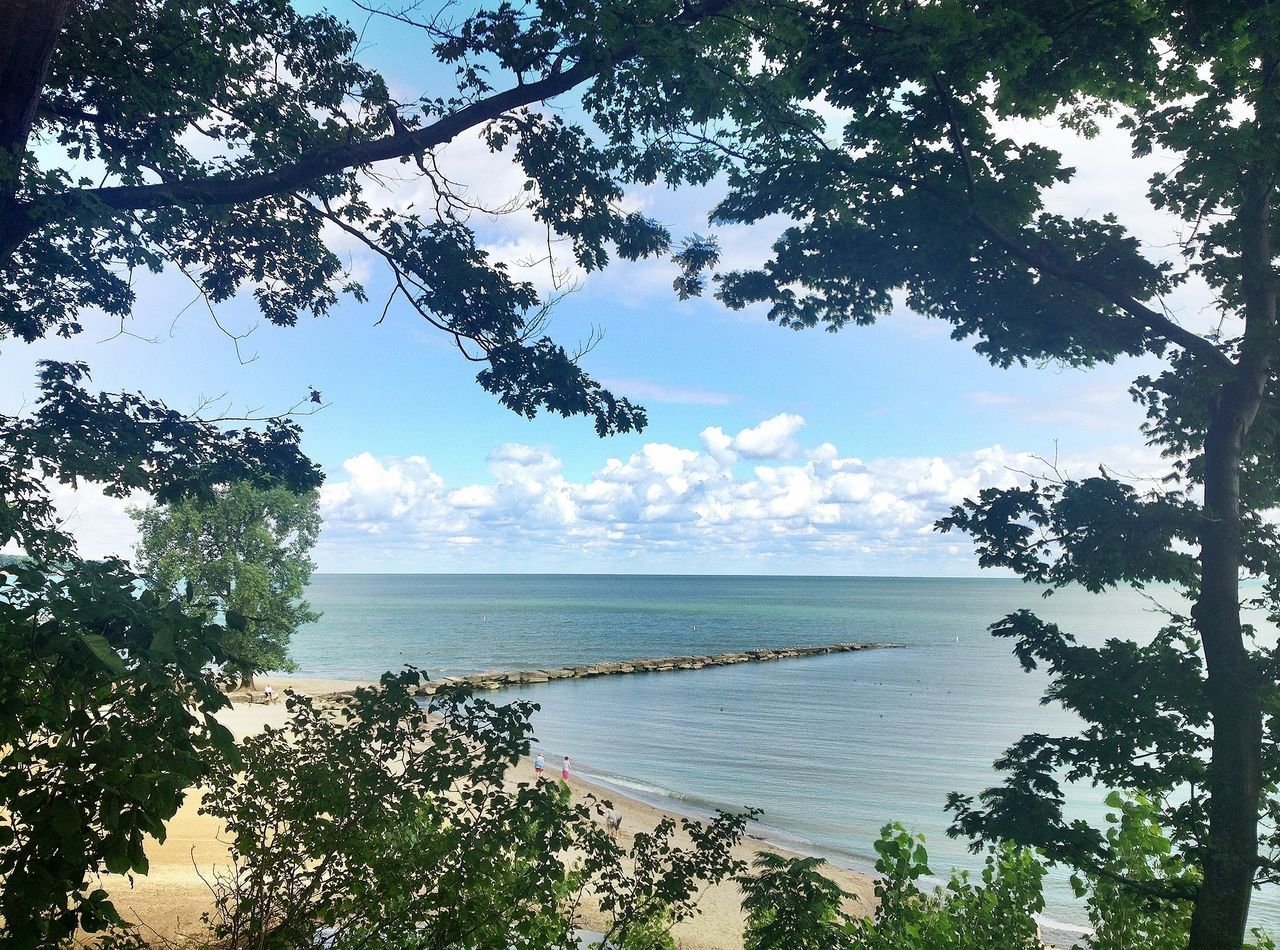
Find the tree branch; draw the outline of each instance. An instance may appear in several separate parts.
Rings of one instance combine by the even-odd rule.
[[[324,150],[301,158],[274,171],[238,177],[219,177],[166,184],[112,187],[86,190],[82,193],[118,210],[148,209],[178,204],[217,205],[251,201],[295,191],[321,178],[351,168],[407,156],[445,144],[463,132],[515,109],[559,95],[597,74],[610,60],[596,63],[584,60],[564,71],[527,85],[514,87],[464,107],[423,128]]]
[[[627,42],[598,56],[584,58],[568,68],[528,84],[521,83],[454,111],[423,128],[319,151],[273,171],[237,177],[214,177],[202,180],[84,190],[83,194],[114,208],[124,210],[155,208],[175,204],[215,205],[254,200],[294,191],[312,182],[345,169],[417,154],[448,142],[465,131],[516,109],[561,95],[610,67],[638,55],[637,43]],[[686,8],[674,21],[689,26],[731,5],[734,0],[709,0]]]
[[[971,208],[970,218],[974,225],[998,245],[1018,259],[1031,266],[1041,273],[1084,286],[1096,292],[1136,319],[1146,328],[1217,368],[1232,371],[1236,369],[1236,364],[1210,341],[1180,326],[1161,313],[1141,303],[1106,277],[1078,264],[1057,261],[1027,246],[1007,235],[986,218],[978,209]]]
[[[948,139],[961,165],[970,209],[969,217],[976,227],[1013,256],[1044,274],[1084,286],[1098,293],[1137,320],[1149,330],[1200,358],[1210,365],[1227,370],[1235,370],[1235,363],[1210,341],[1180,326],[1161,313],[1143,304],[1106,277],[1078,264],[1059,261],[1024,245],[997,228],[977,207],[974,168],[971,154],[964,140],[953,96],[940,75],[933,73],[932,78],[933,86],[946,111]]]

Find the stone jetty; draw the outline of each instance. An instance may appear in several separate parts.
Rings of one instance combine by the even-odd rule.
[[[431,695],[444,686],[466,685],[479,690],[495,690],[507,687],[546,683],[554,680],[691,670],[745,663],[754,663],[899,646],[887,643],[838,643],[829,645],[751,650],[709,655],[694,655],[636,659],[549,669],[493,671],[461,677],[446,677],[426,683],[418,688],[418,695]]]

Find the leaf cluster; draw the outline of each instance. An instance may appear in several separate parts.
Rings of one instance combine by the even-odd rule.
[[[146,873],[145,839],[165,839],[164,822],[176,812],[188,788],[207,772],[211,759],[232,753],[232,737],[212,716],[226,702],[207,672],[208,665],[225,660],[224,628],[188,618],[176,604],[138,588],[137,578],[121,561],[87,562],[72,559],[56,565],[34,560],[0,571],[0,853],[0,912],[9,946],[47,946],[81,928],[93,932],[119,920],[105,893],[90,884],[95,872]]]
[[[754,873],[739,877],[738,882],[744,894],[742,905],[747,917],[744,943],[746,950],[830,950],[849,946],[848,923],[842,904],[851,897],[820,871],[824,861],[817,857],[789,858],[774,852],[759,852],[752,863]]]
[[[282,486],[263,489],[243,480],[215,488],[210,498],[183,499],[170,504],[129,510],[139,532],[135,565],[154,588],[183,603],[189,614],[210,621],[224,618],[231,629],[228,647],[234,657],[230,671],[247,680],[260,671],[289,669],[288,646],[294,631],[320,617],[302,597],[315,565],[308,556],[320,529],[317,492],[297,494]]]
[[[1012,641],[1014,652],[1025,669],[1045,668],[1051,680],[1041,702],[1058,704],[1080,716],[1082,731],[1072,736],[1027,735],[1012,745],[995,764],[1004,783],[974,796],[952,794],[948,806],[956,818],[950,832],[981,841],[1014,840],[1037,848],[1050,858],[1092,870],[1114,863],[1113,843],[1103,830],[1064,815],[1067,783],[1089,782],[1107,788],[1142,788],[1157,797],[1160,823],[1171,832],[1181,860],[1198,862],[1208,835],[1208,767],[1211,725],[1199,636],[1193,619],[1168,610],[1166,626],[1144,643],[1112,636],[1099,646],[1080,645],[1071,634],[1023,609],[991,625],[992,634]],[[1200,586],[1200,565],[1191,553],[1206,514],[1179,489],[1142,493],[1104,472],[1101,477],[1030,484],[1027,488],[985,489],[938,523],[940,531],[960,530],[974,538],[982,566],[1004,567],[1050,591],[1074,583],[1097,593],[1113,587],[1172,584],[1193,595]],[[1256,511],[1243,520],[1245,567],[1274,579],[1274,530]],[[1264,784],[1272,788],[1280,777],[1275,728],[1276,690],[1267,688],[1263,764]],[[1188,897],[1194,882],[1182,877],[1164,882],[1135,879],[1128,883],[1139,890]],[[1199,462],[1195,447],[1182,443],[1170,451],[1189,451],[1185,477],[1194,479]],[[1269,580],[1257,605],[1275,614],[1274,582]],[[1253,662],[1268,670],[1274,662],[1274,649],[1254,649]],[[1186,388],[1167,381],[1170,400]],[[1280,841],[1268,830],[1263,843],[1274,849]],[[1272,872],[1260,865],[1258,879],[1270,879]],[[1262,810],[1274,810],[1269,794]]]
[[[1043,908],[1042,879],[1046,870],[1033,851],[1007,844],[988,851],[978,885],[967,871],[953,871],[947,885],[925,892],[917,882],[931,874],[923,836],[913,835],[895,822],[883,827],[876,843],[878,877],[876,888],[879,904],[875,917],[858,918],[850,922],[847,946],[861,950],[886,950],[908,946],[931,950],[962,950],[973,947],[1038,948],[1042,945],[1035,917]]]
[[[467,947],[471,948],[576,947],[575,912],[587,890],[610,918],[607,945],[634,948],[662,946],[667,928],[694,912],[698,889],[741,870],[727,852],[742,836],[744,817],[721,816],[708,824],[685,822],[688,848],[673,843],[674,823],[664,821],[653,833],[637,833],[632,851],[624,853],[598,820],[608,802],[572,802],[567,787],[558,782],[512,783],[509,772],[530,748],[529,703],[495,706],[457,689],[441,689],[425,704],[414,699],[419,673],[385,674],[379,687],[357,689],[328,708],[290,692],[288,724],[243,741],[240,761],[217,766],[203,801],[203,811],[224,821],[232,840],[233,869],[213,882],[218,908],[210,923],[219,947],[308,946],[318,932],[332,948]]]
[[[1032,480],[1026,488],[980,490],[977,500],[968,499],[936,524],[939,532],[962,531],[973,538],[981,566],[1009,568],[1026,580],[1054,588],[1075,583],[1094,593],[1119,586],[1171,583],[1194,588],[1199,569],[1189,547],[1197,538],[1202,511],[1177,492],[1150,492],[1142,496],[1131,486],[1105,473],[1098,477],[1047,484]]]
[[[0,194],[15,210],[0,228],[0,330],[27,340],[80,333],[86,308],[125,320],[136,305],[135,270],[176,269],[211,306],[250,292],[267,321],[291,326],[303,313],[328,314],[344,292],[363,302],[368,294],[331,249],[329,231],[345,232],[385,264],[392,283],[383,313],[398,301],[455,340],[468,359],[485,364],[478,381],[517,413],[588,414],[602,435],[642,428],[645,413],[585,375],[573,354],[540,333],[548,302],[479,249],[470,216],[481,208],[439,168],[437,150],[462,133],[478,132],[492,150],[509,152],[527,177],[509,208],[525,207],[547,228],[548,245],[567,240],[578,265],[594,271],[615,255],[630,260],[666,253],[671,238],[662,224],[623,206],[629,182],[708,182],[725,161],[713,140],[727,120],[745,121],[762,101],[781,113],[784,97],[752,66],[750,37],[773,13],[772,6],[747,0],[550,3],[531,11],[504,3],[472,9],[457,22],[415,20],[415,11],[379,11],[419,37],[425,54],[456,68],[454,81],[406,103],[393,98],[383,77],[358,62],[358,33],[328,13],[302,13],[283,0],[240,0],[228,7],[203,1],[111,0],[72,8],[54,54],[27,151],[0,162]],[[373,195],[386,182],[373,165],[390,158],[415,167],[430,197],[416,207],[381,208]],[[584,87],[582,122],[538,110],[537,102]]]
[[[164,822],[175,813],[187,789],[208,773],[211,761],[234,752],[231,736],[212,716],[226,703],[209,670],[234,658],[234,639],[224,624],[186,614],[178,601],[146,587],[141,577],[118,558],[92,562],[79,556],[51,501],[50,483],[92,481],[118,497],[138,488],[172,499],[211,493],[218,478],[233,476],[306,490],[318,484],[318,472],[298,451],[293,426],[227,433],[207,423],[185,418],[137,394],[89,394],[87,371],[77,364],[44,364],[39,382],[43,392],[31,417],[0,417],[0,545],[25,552],[0,567],[0,916],[5,922],[5,939],[16,947],[50,946],[79,928],[94,933],[119,921],[115,908],[92,880],[99,872],[146,873],[145,839],[164,839]]]

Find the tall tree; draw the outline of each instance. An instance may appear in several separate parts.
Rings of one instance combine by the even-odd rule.
[[[1049,696],[1081,714],[1087,725],[1081,736],[1027,736],[998,763],[1006,783],[975,800],[955,797],[956,830],[979,837],[1012,837],[1089,868],[1107,865],[1104,835],[1063,815],[1063,777],[1171,794],[1162,816],[1203,879],[1133,883],[1148,893],[1194,902],[1193,947],[1240,947],[1255,884],[1280,880],[1280,866],[1260,848],[1259,818],[1277,815],[1276,648],[1255,642],[1242,617],[1241,573],[1263,577],[1262,592],[1247,602],[1280,619],[1280,542],[1266,513],[1280,505],[1277,465],[1277,179],[1280,172],[1280,3],[1251,0],[1194,3],[997,0],[921,2],[854,1],[793,7],[759,41],[762,62],[796,95],[791,118],[722,131],[712,138],[734,162],[727,195],[713,213],[720,222],[756,222],[779,212],[792,219],[763,268],[718,275],[717,296],[734,308],[763,302],[771,319],[791,328],[869,323],[901,301],[918,313],[941,319],[998,367],[1050,360],[1081,367],[1144,354],[1164,359],[1167,370],[1135,381],[1132,394],[1148,411],[1147,436],[1171,460],[1172,478],[1157,490],[1139,490],[1112,477],[1045,479],[1022,489],[982,492],[940,524],[973,534],[983,562],[1053,587],[1077,582],[1096,592],[1116,585],[1177,584],[1193,604],[1189,617],[1175,614],[1152,644],[1118,638],[1090,649],[1024,610],[995,625],[1029,668],[1043,662],[1054,678]],[[1176,263],[1153,259],[1114,215],[1067,217],[1045,210],[1046,192],[1074,176],[1052,146],[1006,124],[1011,119],[1053,119],[1083,137],[1117,121],[1139,157],[1161,149],[1170,166],[1146,182],[1151,204],[1180,220],[1185,232]],[[1192,278],[1215,293],[1221,325],[1209,333],[1182,326],[1161,301]],[[686,248],[685,263],[714,265],[715,247],[695,241]],[[842,114],[840,136],[827,136],[812,101]],[[1261,843],[1273,853],[1280,841],[1270,823]],[[678,284],[684,294],[703,290],[697,277]]]
[[[308,557],[320,529],[317,492],[298,494],[283,487],[260,488],[244,481],[216,487],[208,499],[188,498],[165,505],[134,509],[130,512],[139,530],[136,560],[137,569],[170,597],[183,601],[189,614],[209,622],[222,619],[230,631],[225,644],[232,655],[225,668],[249,685],[255,673],[296,668],[289,659],[288,646],[296,629],[320,618],[302,598],[315,565]]]

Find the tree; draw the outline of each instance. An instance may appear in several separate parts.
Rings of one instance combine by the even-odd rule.
[[[644,411],[591,380],[571,353],[540,333],[545,304],[530,285],[488,260],[466,223],[467,205],[432,168],[431,150],[472,129],[482,130],[491,148],[508,150],[528,173],[530,207],[551,232],[570,240],[582,266],[664,253],[671,239],[660,223],[621,208],[623,178],[706,181],[716,167],[713,152],[679,148],[669,137],[676,117],[697,122],[720,114],[704,52],[747,73],[741,24],[717,17],[731,1],[549,5],[537,15],[499,4],[449,24],[398,17],[442,63],[456,66],[456,83],[413,102],[397,102],[380,75],[354,61],[357,34],[331,15],[302,15],[286,1],[10,0],[0,6],[0,335],[26,341],[80,333],[85,310],[126,321],[135,303],[137,271],[172,268],[189,278],[212,305],[251,292],[267,320],[283,326],[330,310],[343,292],[366,299],[324,241],[331,228],[355,238],[386,263],[397,299],[405,301],[482,367],[477,381],[515,412],[589,416],[600,435],[642,428]],[[85,884],[96,870],[145,870],[144,836],[160,837],[183,795],[230,747],[212,715],[223,702],[205,668],[234,661],[235,631],[184,615],[181,603],[147,591],[123,562],[85,563],[56,517],[45,480],[98,484],[120,497],[140,488],[161,504],[201,498],[242,478],[303,493],[318,487],[320,475],[298,449],[298,428],[280,417],[235,432],[130,393],[92,394],[84,364],[44,364],[35,414],[0,417],[0,545],[15,545],[28,558],[0,573],[0,912],[15,946],[38,946],[115,919],[110,902]],[[374,206],[364,193],[375,163],[399,159],[431,182],[439,199],[431,213],[402,213]],[[538,103],[591,82],[587,106],[607,133],[604,145]],[[636,126],[611,125],[617,100],[653,104],[650,120]]]
[[[296,494],[283,487],[259,488],[247,481],[215,487],[210,499],[184,499],[165,505],[130,510],[141,534],[136,553],[138,571],[169,596],[184,603],[188,613],[210,622],[222,617],[230,629],[227,646],[235,655],[228,668],[248,684],[255,673],[293,668],[287,652],[290,639],[298,627],[320,618],[302,598],[315,564],[308,558],[320,528],[317,493]]]
[[[604,266],[611,252],[629,260],[666,252],[671,237],[657,221],[621,209],[621,179],[705,181],[717,167],[705,150],[685,151],[669,139],[673,119],[703,122],[724,110],[698,65],[712,48],[718,62],[748,79],[739,23],[717,17],[732,1],[550,5],[533,14],[505,4],[478,11],[455,24],[388,13],[417,35],[441,63],[456,65],[457,83],[408,103],[394,100],[381,76],[353,60],[358,34],[330,14],[301,15],[285,0],[159,3],[116,0],[95,4],[21,0],[0,12],[0,91],[0,330],[26,340],[78,333],[86,306],[126,319],[136,299],[130,271],[171,267],[188,276],[212,304],[251,290],[266,320],[291,326],[302,313],[326,314],[343,291],[363,302],[365,289],[345,276],[339,259],[325,244],[324,228],[355,238],[388,265],[394,282],[390,303],[402,298],[482,368],[477,381],[514,411],[590,415],[601,435],[641,428],[644,410],[604,389],[579,368],[575,357],[540,333],[544,305],[533,288],[487,258],[466,223],[470,205],[432,168],[431,151],[469,130],[481,129],[491,149],[509,151],[529,177],[529,206],[550,231],[571,241],[576,259],[588,271]],[[412,161],[439,197],[430,215],[377,208],[364,193],[371,166],[389,160]],[[597,145],[582,127],[536,110],[537,103],[590,83],[584,102],[608,138]],[[649,111],[642,125],[619,128],[610,113],[618,100]],[[73,177],[71,168],[86,161],[103,170],[102,182]]]
[[[746,913],[745,950],[833,950],[850,947],[849,917],[843,912],[842,905],[850,896],[818,869],[826,862],[816,857],[788,858],[773,852],[759,852],[752,863],[756,873],[741,876],[738,881],[744,895],[742,906]]]
[[[1176,584],[1194,604],[1188,617],[1175,612],[1156,641],[1140,645],[1119,637],[1094,650],[1024,611],[995,624],[1028,667],[1044,663],[1054,680],[1048,696],[1081,714],[1087,725],[1081,736],[1027,736],[998,763],[1006,782],[979,799],[955,796],[956,831],[981,839],[1012,837],[1085,868],[1110,864],[1105,835],[1062,816],[1062,778],[1144,790],[1161,796],[1177,849],[1202,871],[1201,880],[1134,881],[1143,891],[1193,903],[1192,947],[1240,947],[1254,884],[1280,880],[1270,851],[1280,844],[1271,821],[1259,846],[1259,818],[1277,815],[1276,650],[1254,642],[1242,615],[1241,573],[1263,577],[1262,594],[1246,602],[1280,618],[1280,544],[1266,513],[1277,506],[1277,190],[1280,148],[1280,6],[1273,2],[976,2],[903,3],[886,1],[797,6],[779,13],[759,42],[761,60],[796,104],[788,117],[719,131],[711,138],[733,162],[727,194],[712,213],[716,222],[757,222],[776,213],[792,219],[761,268],[717,275],[717,296],[734,309],[764,303],[772,320],[793,328],[869,323],[901,301],[918,313],[946,321],[997,367],[1048,360],[1081,367],[1141,354],[1165,360],[1163,372],[1135,379],[1132,392],[1147,411],[1146,435],[1170,459],[1172,477],[1158,488],[1135,488],[1108,472],[1094,478],[1053,477],[1016,490],[981,492],[940,524],[973,534],[983,566],[1000,566],[1050,588],[1076,583],[1098,592],[1117,585]],[[1177,261],[1154,260],[1114,215],[1067,218],[1045,210],[1046,192],[1074,174],[1044,142],[1015,140],[1007,119],[1049,119],[1086,138],[1110,121],[1129,133],[1135,155],[1168,152],[1171,168],[1147,181],[1149,200],[1185,228]],[[1179,324],[1161,301],[1192,279],[1213,291],[1222,325],[1200,333]],[[694,240],[681,255],[687,265],[714,267],[715,246]],[[819,97],[842,117],[837,140],[808,103]],[[703,291],[703,278],[677,283],[685,295]]]
[[[5,945],[20,948],[55,945],[78,928],[97,932],[120,919],[105,894],[88,883],[97,871],[146,873],[145,837],[164,838],[164,823],[219,756],[234,753],[233,738],[212,716],[226,701],[206,670],[231,658],[226,628],[183,613],[180,604],[147,589],[122,560],[86,561],[56,518],[47,483],[93,480],[118,497],[143,489],[162,502],[203,494],[223,480],[255,480],[307,491],[319,485],[319,472],[297,452],[297,428],[279,421],[262,430],[229,431],[188,419],[138,395],[86,393],[87,370],[76,364],[45,364],[41,377],[42,395],[31,417],[0,416],[0,546],[16,546],[27,555],[0,568],[0,910]]]
[[[601,434],[641,427],[643,411],[595,384],[564,349],[538,333],[543,300],[480,252],[447,183],[433,177],[440,203],[427,218],[375,208],[360,187],[371,164],[397,158],[431,177],[430,150],[473,127],[522,164],[537,218],[571,242],[583,267],[667,252],[671,238],[662,225],[618,207],[624,181],[704,182],[727,168],[717,222],[755,222],[777,213],[793,219],[764,268],[720,275],[716,292],[732,308],[763,302],[774,320],[792,327],[870,322],[901,299],[918,312],[947,321],[996,366],[1052,359],[1081,367],[1138,354],[1165,359],[1166,371],[1134,381],[1152,439],[1170,455],[1174,480],[1144,493],[1109,475],[982,494],[943,524],[975,534],[981,560],[1049,585],[1178,583],[1195,603],[1152,643],[1085,649],[1026,612],[998,623],[1027,664],[1048,664],[1055,696],[1092,723],[1080,737],[1029,736],[1004,758],[1005,786],[955,803],[957,830],[980,838],[1013,837],[1085,867],[1109,864],[1106,836],[1062,817],[1061,775],[1157,793],[1178,850],[1203,871],[1200,882],[1145,880],[1133,885],[1193,904],[1193,946],[1240,947],[1253,884],[1280,878],[1259,847],[1259,815],[1276,813],[1275,653],[1253,645],[1241,620],[1240,570],[1267,578],[1259,606],[1279,616],[1276,536],[1262,515],[1276,505],[1274,374],[1277,287],[1273,236],[1280,137],[1277,60],[1280,5],[1264,0],[1173,0],[780,3],[546,3],[534,14],[503,5],[449,23],[399,18],[458,73],[456,87],[412,104],[396,102],[379,76],[353,61],[354,33],[330,16],[301,16],[280,0],[233,3],[18,0],[0,14],[0,328],[23,339],[77,332],[86,306],[125,317],[135,294],[121,269],[179,267],[214,303],[251,289],[267,319],[284,324],[335,305],[342,267],[322,239],[325,225],[355,237],[386,262],[399,296],[483,365],[477,380],[513,410],[588,414]],[[1054,117],[1082,136],[1118,119],[1140,154],[1163,148],[1178,164],[1149,182],[1152,203],[1186,222],[1180,265],[1150,259],[1117,219],[1060,216],[1044,211],[1045,193],[1072,173],[1045,143],[1012,141],[1001,120]],[[1216,293],[1223,329],[1196,334],[1166,314],[1161,298],[1194,277]],[[716,250],[696,238],[677,251],[681,295],[701,293]],[[536,110],[536,102],[573,90],[598,133]],[[848,118],[835,142],[809,104],[817,97]],[[104,181],[74,180],[69,159],[94,161]]]

